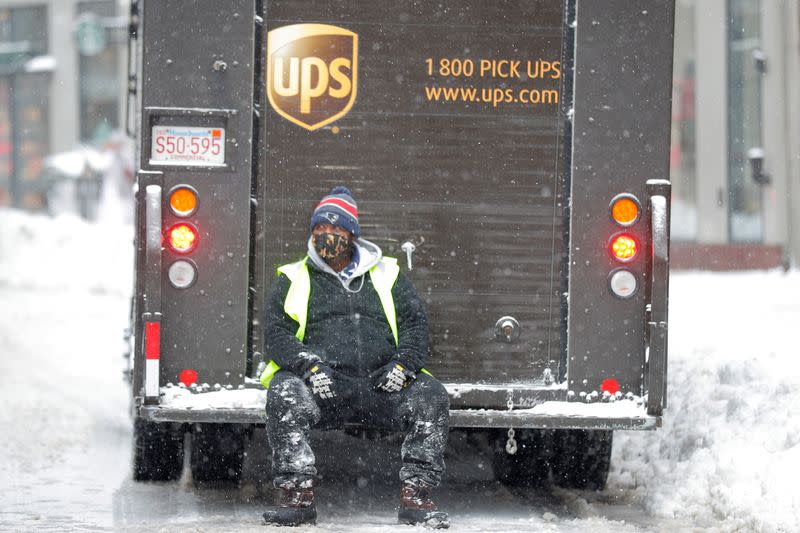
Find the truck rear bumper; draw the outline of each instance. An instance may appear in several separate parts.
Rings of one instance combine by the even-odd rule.
[[[605,407],[617,407],[612,404],[582,405],[571,402],[547,402],[534,408],[507,410],[477,409],[451,409],[450,414],[450,427],[477,428],[513,428],[585,429],[632,430],[654,429],[661,426],[661,418],[647,415],[644,408],[640,407],[640,412],[623,413],[621,409],[601,409]],[[157,406],[144,406],[139,409],[139,416],[147,420],[162,422],[265,424],[265,413],[263,409],[250,407],[234,408],[206,408],[192,409]]]
[[[661,417],[647,414],[646,400],[638,397],[622,398],[593,398],[591,403],[580,401],[566,401],[567,391],[557,386],[546,389],[497,387],[446,383],[450,398],[450,427],[497,428],[595,429],[624,430],[653,429],[661,426]],[[163,387],[157,404],[140,404],[137,415],[144,419],[159,422],[265,424],[266,391],[258,384],[239,390],[220,390],[200,393],[177,387]]]

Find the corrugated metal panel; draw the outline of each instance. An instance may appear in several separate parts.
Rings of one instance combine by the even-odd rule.
[[[303,255],[308,234],[308,220],[315,204],[335,184],[350,186],[359,204],[362,234],[405,263],[402,242],[414,242],[413,270],[407,272],[426,301],[431,321],[434,352],[430,367],[442,379],[504,383],[540,381],[546,366],[556,372],[565,330],[561,312],[566,199],[563,184],[564,116],[558,105],[536,106],[427,101],[423,87],[439,82],[450,87],[468,86],[513,88],[539,86],[533,80],[445,79],[427,76],[425,58],[458,57],[508,59],[562,59],[563,4],[561,0],[531,2],[453,2],[451,7],[418,7],[409,2],[348,6],[307,2],[275,2],[267,6],[267,29],[310,21],[336,25],[358,33],[360,45],[357,101],[348,114],[330,126],[310,133],[269,110],[266,119],[266,271]],[[510,343],[496,339],[494,329],[496,321],[507,314],[521,322],[520,340]]]

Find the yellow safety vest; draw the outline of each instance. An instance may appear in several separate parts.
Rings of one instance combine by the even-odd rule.
[[[311,291],[310,276],[306,258],[300,261],[281,266],[277,270],[278,274],[285,274],[291,282],[284,304],[284,312],[299,324],[295,337],[302,342],[304,338],[308,316],[308,307]],[[378,294],[381,304],[394,337],[395,345],[398,346],[398,334],[396,310],[392,294],[392,288],[399,274],[400,269],[395,258],[383,257],[379,263],[370,269],[369,273],[373,286]],[[280,367],[275,361],[271,359],[260,377],[260,382],[266,389]],[[428,370],[422,369],[424,373],[429,374]]]

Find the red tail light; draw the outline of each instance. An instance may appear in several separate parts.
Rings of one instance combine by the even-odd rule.
[[[187,253],[191,251],[197,246],[198,240],[198,235],[197,231],[191,224],[181,223],[176,225],[169,229],[167,236],[168,243],[176,252],[183,253]]]
[[[635,259],[638,253],[638,243],[630,234],[616,234],[612,239],[610,245],[610,253],[615,259],[621,262],[629,262]]]

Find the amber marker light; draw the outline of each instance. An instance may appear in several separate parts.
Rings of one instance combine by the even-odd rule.
[[[180,253],[187,253],[191,251],[196,247],[198,240],[197,230],[189,224],[182,223],[176,225],[169,229],[168,234],[168,241],[173,250]]]
[[[636,223],[639,219],[641,211],[640,205],[637,199],[633,196],[629,194],[622,194],[615,197],[610,204],[611,215],[613,220],[618,224],[622,226],[630,226]]]
[[[627,234],[619,234],[612,237],[610,245],[610,252],[615,259],[621,262],[630,262],[638,255],[638,243],[633,237]]]
[[[194,213],[197,208],[197,202],[198,200],[196,191],[195,191],[187,186],[178,186],[170,193],[169,200],[170,207],[174,214],[181,217],[185,217]]]

